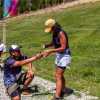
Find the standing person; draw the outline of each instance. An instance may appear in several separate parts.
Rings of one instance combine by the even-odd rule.
[[[20,100],[20,96],[19,85],[22,84],[23,84],[24,94],[29,94],[28,90],[28,86],[32,80],[34,75],[33,76],[32,68],[32,64],[31,62],[36,60],[42,57],[42,53],[41,55],[40,53],[35,56],[31,57],[32,58],[27,58],[27,56],[23,55],[22,54],[19,47],[17,45],[13,45],[9,48],[9,52],[10,56],[5,60],[4,65],[4,84],[7,90],[8,95],[11,97],[11,100]],[[28,67],[28,71],[27,72],[22,74],[21,71],[22,65],[25,65],[28,64],[27,67]]]
[[[64,73],[67,66],[68,68],[69,63],[70,65],[71,59],[71,55],[69,47],[68,38],[67,33],[66,35],[65,31],[63,31],[60,25],[53,19],[48,19],[45,23],[45,32],[52,33],[52,40],[50,44],[47,44],[43,46],[46,48],[53,46],[54,46],[54,49],[52,49],[44,50],[44,57],[45,57],[53,53],[56,53],[55,65],[56,65],[55,75],[56,83],[56,92],[54,97],[53,100],[60,100],[62,95],[65,93],[65,88],[66,90],[65,86],[65,82]],[[70,93],[74,91],[72,90],[71,90]]]

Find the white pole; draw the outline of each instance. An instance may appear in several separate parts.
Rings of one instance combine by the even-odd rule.
[[[3,31],[2,29],[3,33],[3,42],[5,46],[4,52],[6,52],[6,22],[4,18],[3,23]]]

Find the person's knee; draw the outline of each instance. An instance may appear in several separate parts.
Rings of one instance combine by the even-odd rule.
[[[11,96],[11,100],[20,100],[20,94],[18,90],[14,91],[10,96]]]
[[[28,72],[26,75],[26,79],[33,79],[34,78],[34,74],[30,74],[30,76]]]
[[[57,80],[61,80],[62,78],[62,74],[56,73],[55,76],[56,81]]]
[[[27,85],[33,80],[34,76],[34,74],[29,76],[28,76],[25,81],[24,84],[24,85],[28,84]]]
[[[34,78],[34,74],[32,74],[31,78],[33,79]]]
[[[29,79],[32,80],[34,78],[34,74],[33,73],[30,77],[29,75]]]
[[[15,96],[10,99],[12,100],[20,100],[20,96]]]

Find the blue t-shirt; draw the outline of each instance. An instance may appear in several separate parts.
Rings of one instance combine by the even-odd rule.
[[[4,85],[7,87],[11,86],[12,84],[16,82],[16,75],[20,73],[21,71],[21,66],[15,67],[13,67],[13,65],[16,61],[20,61],[26,59],[27,59],[27,57],[22,55],[23,56],[20,56],[17,60],[11,57],[9,57],[5,60],[4,65]]]

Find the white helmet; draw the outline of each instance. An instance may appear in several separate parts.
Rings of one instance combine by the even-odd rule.
[[[9,49],[9,52],[18,51],[20,51],[20,47],[17,45],[11,45]]]
[[[3,50],[4,52],[5,46],[2,42],[0,45],[0,49],[1,53]]]

